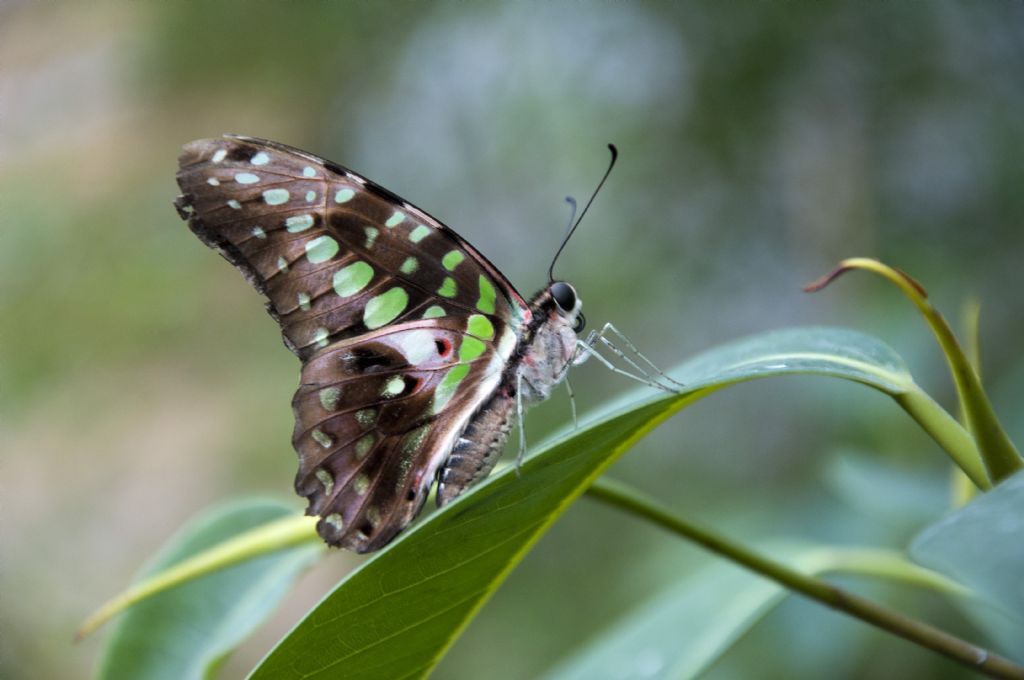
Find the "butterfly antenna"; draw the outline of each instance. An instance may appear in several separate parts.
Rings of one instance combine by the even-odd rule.
[[[571,206],[571,210],[569,219],[565,229],[565,236],[563,240],[567,239],[573,228],[576,217],[578,206],[576,199],[571,196],[566,196],[565,201]]]
[[[607,169],[579,216],[573,224],[572,219],[570,219],[571,226],[568,231],[551,262],[548,272],[549,276],[549,281],[554,281],[553,270],[558,258],[561,254],[569,240],[586,214],[597,195],[603,186],[616,162],[618,155],[618,151],[614,144],[609,143],[608,147],[611,153],[611,159]],[[570,197],[565,198],[573,207],[573,216],[575,216],[576,204],[575,200]]]

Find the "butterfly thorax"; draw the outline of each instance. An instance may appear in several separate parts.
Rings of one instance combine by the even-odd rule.
[[[506,381],[515,380],[517,384],[511,385],[513,390],[522,388],[524,402],[535,403],[548,399],[553,388],[563,380],[567,369],[576,351],[578,319],[582,318],[580,314],[581,302],[567,282],[555,282],[538,293],[530,302],[532,318],[520,350],[506,373]],[[563,309],[551,292],[557,286],[560,291],[563,287],[571,291],[571,308]],[[563,303],[568,301],[563,297]]]
[[[442,506],[488,475],[493,468],[506,444],[511,428],[527,406],[547,399],[554,387],[562,381],[575,354],[581,304],[571,287],[563,282],[555,282],[538,293],[530,302],[531,317],[520,329],[520,341],[515,354],[503,374],[501,382],[490,399],[474,414],[456,441],[451,453],[438,470],[437,504]],[[567,288],[572,293],[570,298],[560,294],[561,303],[567,303],[568,309],[563,309],[553,295],[552,289],[564,294]]]

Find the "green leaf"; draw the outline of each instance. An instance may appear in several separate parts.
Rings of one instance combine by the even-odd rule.
[[[917,388],[903,360],[893,349],[875,337],[849,329],[820,327],[809,327],[779,330],[757,335],[718,347],[695,357],[673,371],[673,376],[682,381],[691,389],[707,386],[714,386],[782,374],[809,374],[839,377],[867,384],[890,394],[900,394]]]
[[[1024,472],[1018,472],[968,504],[950,513],[920,533],[913,541],[910,549],[912,557],[920,563],[950,576],[987,598],[1019,621],[1024,622],[1024,591],[1022,577],[1024,573]]]
[[[500,473],[424,521],[350,575],[282,641],[254,671],[253,678],[412,678],[426,675],[502,581],[559,515],[620,455],[671,414],[715,390],[734,383],[772,375],[803,373],[844,377],[896,394],[914,385],[896,352],[870,336],[841,329],[813,328],[768,333],[703,354],[672,373],[689,385],[686,393],[644,401],[600,417],[578,431],[557,438],[525,461],[520,477],[512,470]]]
[[[632,678],[692,678],[705,669],[780,601],[786,594],[785,589],[775,583],[727,562],[722,562],[696,573],[617,621],[614,625],[543,676],[549,680]]]
[[[298,575],[323,552],[317,544],[306,544],[239,564],[159,594],[134,606],[118,620],[106,644],[100,660],[99,678],[137,678],[173,680],[210,677],[229,652],[264,620],[286,593]],[[248,499],[213,508],[184,527],[161,551],[139,578],[150,576],[254,527],[294,514],[294,508],[275,501]]]
[[[644,678],[654,677],[680,679],[697,677],[789,594],[785,588],[755,573],[723,561],[710,566],[673,586],[619,620],[611,627],[544,675],[549,680]],[[790,567],[808,575],[818,575],[828,572],[853,572],[898,579],[946,591],[945,585],[891,551],[844,548],[786,542],[765,550]]]
[[[949,508],[948,475],[923,472],[919,469],[901,468],[882,458],[844,447],[830,458],[824,470],[824,481],[834,494],[859,515],[871,518],[891,528],[917,530]]]

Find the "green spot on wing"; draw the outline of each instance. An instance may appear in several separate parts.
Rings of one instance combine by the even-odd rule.
[[[360,496],[365,494],[368,490],[370,481],[368,476],[364,473],[360,473],[355,478],[353,482],[353,490]]]
[[[357,261],[335,272],[332,282],[335,292],[342,297],[347,297],[358,293],[373,279],[374,271],[371,265],[362,261]]]
[[[425,437],[429,431],[430,427],[429,424],[420,427],[408,434],[401,442],[402,452],[407,455],[415,453],[422,444]]]
[[[404,437],[401,443],[401,455],[398,462],[398,471],[395,490],[401,492],[405,484],[412,469],[416,454],[421,447],[430,431],[430,424],[426,424],[414,430]]]
[[[448,298],[452,298],[456,295],[457,287],[455,280],[451,277],[445,277],[444,281],[437,291],[437,294]]]
[[[362,428],[367,429],[375,424],[378,414],[377,410],[373,408],[368,408],[366,409],[362,409],[356,412],[355,416],[357,421]]]
[[[335,410],[339,402],[341,393],[341,389],[335,386],[321,389],[319,393],[319,400],[322,407],[326,410],[331,411]]]
[[[358,440],[355,444],[354,449],[357,460],[361,460],[367,455],[374,445],[375,439],[374,434],[367,434]]]
[[[445,255],[442,260],[442,264],[446,270],[451,271],[463,261],[465,256],[460,250],[452,250]]]
[[[439,413],[453,396],[458,386],[470,371],[470,364],[458,364],[449,370],[436,389],[432,405],[432,410],[435,414]]]
[[[390,378],[385,385],[381,396],[388,397],[393,397],[402,393],[405,388],[405,381],[403,377],[397,375]]]
[[[322,447],[326,449],[332,446],[333,442],[330,436],[318,429],[314,429],[311,433],[312,438]]]
[[[293,233],[299,233],[313,226],[314,222],[313,216],[309,214],[302,215],[289,217],[285,221],[285,225],[288,232]]]
[[[484,343],[474,337],[467,336],[463,338],[459,351],[459,357],[460,361],[468,362],[478,357],[485,351],[486,347]]]
[[[439,305],[434,305],[430,307],[423,313],[422,318],[426,319],[444,317],[446,314],[445,310]]]
[[[494,287],[484,275],[480,275],[479,280],[479,288],[480,296],[476,306],[482,312],[489,314],[495,314],[495,305],[496,293]]]
[[[347,202],[353,198],[355,194],[354,190],[349,188],[345,188],[337,191],[334,198],[335,202],[341,204]]]
[[[414,273],[418,268],[419,264],[417,258],[410,256],[405,259],[400,267],[400,271],[404,274],[410,275]]]
[[[404,221],[405,217],[404,213],[396,210],[389,218],[385,223],[385,227],[392,228]]]
[[[467,323],[467,332],[482,339],[488,340],[493,339],[495,331],[493,325],[487,317],[479,314],[471,315]]]
[[[308,241],[305,246],[307,257],[311,263],[321,263],[329,260],[335,256],[339,250],[339,244],[334,238],[324,235]]]
[[[431,229],[423,225],[419,225],[409,233],[409,239],[414,243],[418,243],[431,233]]]
[[[275,188],[263,192],[264,201],[269,205],[279,205],[287,202],[290,195],[287,189]]]
[[[322,468],[318,468],[315,472],[315,475],[323,486],[325,495],[329,496],[332,494],[334,487],[334,478],[328,471]]]
[[[370,299],[367,303],[364,312],[364,324],[369,330],[379,328],[389,323],[399,316],[405,309],[408,303],[408,294],[402,287],[395,287]]]
[[[365,227],[364,232],[366,236],[365,246],[368,250],[372,248],[376,239],[379,234],[379,230],[374,227],[367,226],[369,227]]]

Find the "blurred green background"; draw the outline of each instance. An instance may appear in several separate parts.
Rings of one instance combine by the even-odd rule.
[[[423,207],[471,240],[528,295],[540,286],[567,219],[564,195],[585,199],[605,167],[609,140],[619,145],[621,161],[557,269],[578,288],[592,326],[611,320],[661,366],[747,333],[800,324],[843,324],[878,334],[904,355],[920,384],[949,406],[953,393],[941,356],[908,302],[868,275],[852,276],[813,297],[799,288],[849,255],[877,256],[914,274],[952,319],[970,295],[981,298],[985,377],[1012,436],[1024,441],[1024,300],[1021,274],[1024,230],[1024,6],[1019,3],[617,2],[252,2],[8,2],[0,5],[0,184],[4,242],[0,249],[0,598],[0,673],[9,678],[88,678],[100,640],[71,645],[72,630],[88,611],[122,587],[179,525],[209,504],[243,493],[293,498],[290,401],[299,367],[243,278],[191,234],[172,209],[177,150],[190,139],[232,132],[276,139],[342,162]],[[629,454],[612,473],[660,497],[679,511],[751,542],[789,535],[835,543],[899,545],[947,505],[947,464],[937,447],[885,398],[858,386],[797,378],[745,385],[700,402]],[[442,662],[437,678],[532,677],[622,614],[712,558],[584,498],[541,542]],[[813,605],[793,600],[773,613],[708,674],[714,678],[968,677],[948,662]],[[239,676],[361,557],[335,552],[305,578],[274,619],[230,661],[224,677]],[[849,580],[849,586],[977,640],[980,634],[935,597]],[[583,413],[633,387],[592,362],[572,374]],[[527,417],[532,442],[569,421],[568,403],[561,393]],[[869,480],[898,471],[920,494],[889,490]]]

